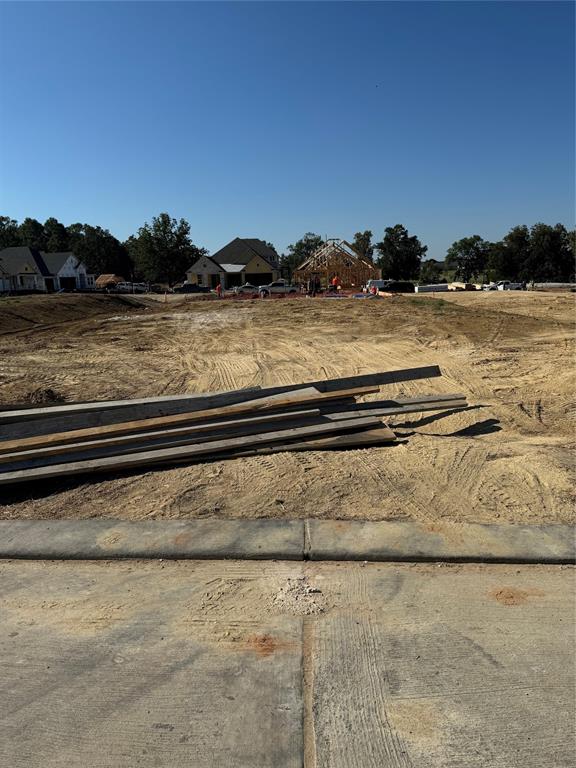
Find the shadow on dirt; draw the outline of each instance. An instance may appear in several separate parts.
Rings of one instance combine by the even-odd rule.
[[[135,478],[151,472],[161,473],[179,467],[191,465],[196,462],[190,462],[186,465],[180,464],[149,466],[142,468],[127,469],[123,472],[86,474],[67,479],[53,479],[37,480],[12,486],[0,487],[0,510],[11,505],[33,500],[45,498],[86,486],[87,490],[90,485],[92,494],[99,492],[95,488],[98,484],[120,479]],[[365,447],[390,448],[409,442],[404,435],[399,435],[395,442],[377,444]],[[325,447],[322,451],[344,451],[363,450],[363,446],[352,446],[335,449]],[[232,460],[233,457],[222,455],[217,457],[219,461]],[[245,453],[244,457],[257,454]],[[64,513],[61,517],[67,517]]]

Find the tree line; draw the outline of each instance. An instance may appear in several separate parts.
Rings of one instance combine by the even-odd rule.
[[[508,280],[565,282],[575,280],[576,232],[567,230],[563,224],[550,225],[538,223],[530,227],[524,225],[514,226],[501,241],[491,242],[475,235],[455,241],[449,248],[443,261],[431,259],[423,260],[429,248],[400,224],[386,228],[382,240],[372,243],[373,233],[369,230],[357,232],[350,244],[360,255],[380,268],[384,279],[419,281],[423,283],[449,282],[453,280],[483,282]],[[288,276],[325,241],[319,235],[309,232],[289,247],[281,260],[283,269]]]
[[[106,229],[96,226],[78,223],[66,227],[52,216],[43,223],[29,217],[20,222],[5,216],[0,216],[0,249],[13,246],[26,246],[46,252],[56,252],[73,251],[86,265],[91,274],[115,274],[128,279],[173,284],[183,279],[187,268],[208,250],[197,246],[192,242],[189,223],[184,219],[176,220],[164,212],[138,229],[136,234],[121,242]]]
[[[515,226],[499,242],[489,242],[478,235],[462,238],[451,245],[444,260],[424,259],[429,248],[400,224],[385,228],[381,241],[373,242],[373,231],[367,230],[356,232],[350,244],[363,257],[381,269],[383,278],[434,283],[455,280],[483,282],[499,280],[574,281],[576,234],[560,224],[552,225],[538,223],[530,227],[525,225]],[[77,223],[65,226],[52,216],[43,223],[28,217],[20,223],[8,216],[0,216],[0,249],[12,246],[27,246],[48,252],[73,251],[93,274],[115,273],[128,279],[173,284],[181,280],[192,263],[209,252],[192,241],[189,223],[184,219],[177,220],[162,212],[122,243],[103,227]],[[283,275],[287,277],[325,241],[320,235],[309,232],[289,247],[279,259]]]

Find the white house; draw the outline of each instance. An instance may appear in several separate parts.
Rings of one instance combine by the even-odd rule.
[[[278,255],[274,249],[263,240],[252,238],[236,238],[211,256],[202,256],[186,271],[187,282],[197,285],[212,288],[220,283],[224,289],[247,283],[251,283],[257,286],[267,284],[280,277]]]
[[[73,252],[65,252],[49,253],[41,252],[42,258],[51,276],[54,280],[54,289],[58,290],[62,289],[67,290],[80,290],[93,289],[95,286],[95,280],[94,276],[87,273],[86,265],[77,258]]]
[[[0,292],[25,292],[29,291],[50,292],[61,290],[84,290],[94,288],[94,276],[87,273],[86,267],[72,252],[58,253],[46,253],[27,247],[10,247],[0,251]]]

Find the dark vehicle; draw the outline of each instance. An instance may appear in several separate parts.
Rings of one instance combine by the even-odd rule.
[[[195,284],[186,283],[184,284],[173,288],[173,292],[179,294],[202,293],[209,293],[211,288],[207,287],[199,286]]]
[[[392,280],[388,281],[387,280],[383,290],[388,292],[403,293],[415,293],[415,286],[413,283],[406,281],[395,281]]]

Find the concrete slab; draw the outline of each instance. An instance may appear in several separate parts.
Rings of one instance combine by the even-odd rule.
[[[576,529],[572,526],[559,524],[545,525],[497,525],[441,522],[428,525],[414,522],[394,521],[379,521],[375,522],[353,521],[311,520],[306,522],[307,557],[312,560],[366,560],[382,562],[399,561],[444,561],[563,564],[576,562]]]
[[[314,714],[314,753],[309,763],[317,768],[488,768],[568,768],[576,762],[574,646],[574,570],[566,565],[553,567],[492,565],[464,566],[352,564],[311,564],[311,575],[317,587],[338,593],[339,609],[306,624],[307,652],[312,658],[314,687],[311,710]]]
[[[110,519],[90,519],[85,520],[16,520],[0,521],[0,558],[86,559],[135,558],[174,558],[212,559],[227,558],[256,559],[302,559],[304,532],[303,521],[250,520],[162,520],[130,522]]]
[[[543,566],[220,561],[47,561],[17,560],[0,562],[0,696],[3,718],[0,724],[0,768],[208,767],[405,768],[569,768],[576,759],[574,740],[574,569],[568,566]]]
[[[302,736],[301,677],[301,619],[297,616],[272,615],[247,598],[253,590],[261,600],[266,593],[267,567],[243,562],[241,569],[231,563],[168,563],[40,562],[22,561],[0,563],[2,618],[0,625],[0,696],[2,716],[0,727],[0,767],[5,768],[74,768],[165,767],[301,768]]]

